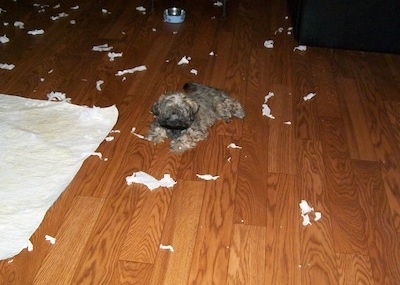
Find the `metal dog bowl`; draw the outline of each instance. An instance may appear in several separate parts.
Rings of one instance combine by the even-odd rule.
[[[169,8],[164,10],[163,17],[164,15],[164,21],[168,23],[181,23],[184,21],[185,17],[185,10],[181,9],[182,8],[172,7],[174,8]]]

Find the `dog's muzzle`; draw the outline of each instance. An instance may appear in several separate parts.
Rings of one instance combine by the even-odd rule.
[[[184,120],[180,119],[178,115],[174,114],[166,118],[160,119],[159,122],[162,127],[166,129],[167,133],[170,138],[175,139],[181,136],[182,132],[187,129],[191,126],[192,121],[188,120]]]

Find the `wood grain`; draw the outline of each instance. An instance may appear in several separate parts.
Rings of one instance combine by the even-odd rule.
[[[221,17],[221,9],[211,2],[182,0],[178,2],[157,1],[154,13],[142,0],[90,0],[79,3],[79,9],[69,9],[77,3],[66,1],[50,1],[43,12],[25,1],[1,1],[0,7],[7,10],[1,16],[0,34],[10,37],[10,43],[0,44],[0,63],[12,63],[17,66],[11,71],[0,69],[0,92],[45,100],[50,91],[65,92],[73,104],[104,107],[115,104],[120,112],[113,141],[102,143],[98,149],[108,161],[89,156],[73,180],[46,215],[41,225],[30,239],[36,245],[32,253],[24,250],[12,259],[0,261],[0,285],[46,284],[295,284],[400,284],[399,255],[400,243],[400,57],[396,55],[310,47],[304,52],[292,50],[299,44],[287,30],[292,24],[285,1],[258,1],[254,0],[228,1],[227,17]],[[246,119],[220,122],[209,128],[209,137],[194,149],[181,154],[170,153],[168,141],[155,145],[130,134],[133,127],[144,136],[152,120],[151,106],[163,92],[180,90],[186,81],[195,81],[221,89],[242,103],[247,113]],[[144,171],[159,179],[168,172],[178,183],[172,188],[161,188],[151,191],[139,184],[127,185],[124,178],[136,171]],[[322,219],[306,227],[302,225],[299,204],[303,198],[322,214]],[[162,11],[173,4],[181,6],[188,12],[183,24],[168,24],[162,20]],[[115,52],[123,52],[123,57],[110,61],[106,52],[94,52],[91,47],[108,42]],[[263,97],[271,91],[276,95],[268,102],[275,120],[262,116]],[[148,70],[119,77],[116,72],[145,64]],[[195,174],[220,175],[216,181],[201,181]],[[44,239],[45,233],[59,237],[56,245],[49,245]],[[29,36],[27,30],[41,27],[45,30],[45,35]],[[69,17],[53,21],[49,18],[61,12],[69,13]],[[159,250],[160,243],[173,245],[175,252]],[[12,25],[17,19],[25,22],[25,30],[20,30]],[[188,65],[176,65],[183,56],[192,57]],[[264,48],[263,42],[270,39],[275,41],[274,49]],[[316,92],[316,97],[309,101],[302,100],[309,92]],[[95,88],[97,80],[104,80],[101,92]],[[137,6],[146,6],[146,15],[136,11]],[[226,148],[232,142],[243,148],[237,149]],[[191,68],[198,70],[198,75],[190,73]]]

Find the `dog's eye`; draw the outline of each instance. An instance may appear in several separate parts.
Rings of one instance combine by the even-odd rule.
[[[156,103],[154,103],[152,107],[152,111],[153,115],[158,116],[159,114],[159,109],[158,111],[159,105],[156,101]]]

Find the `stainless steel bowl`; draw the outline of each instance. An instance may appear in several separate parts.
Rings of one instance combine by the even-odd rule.
[[[172,7],[172,8],[165,9],[163,14],[164,18],[164,21],[168,23],[181,23],[184,21],[186,13],[185,14],[185,10],[176,7]]]

